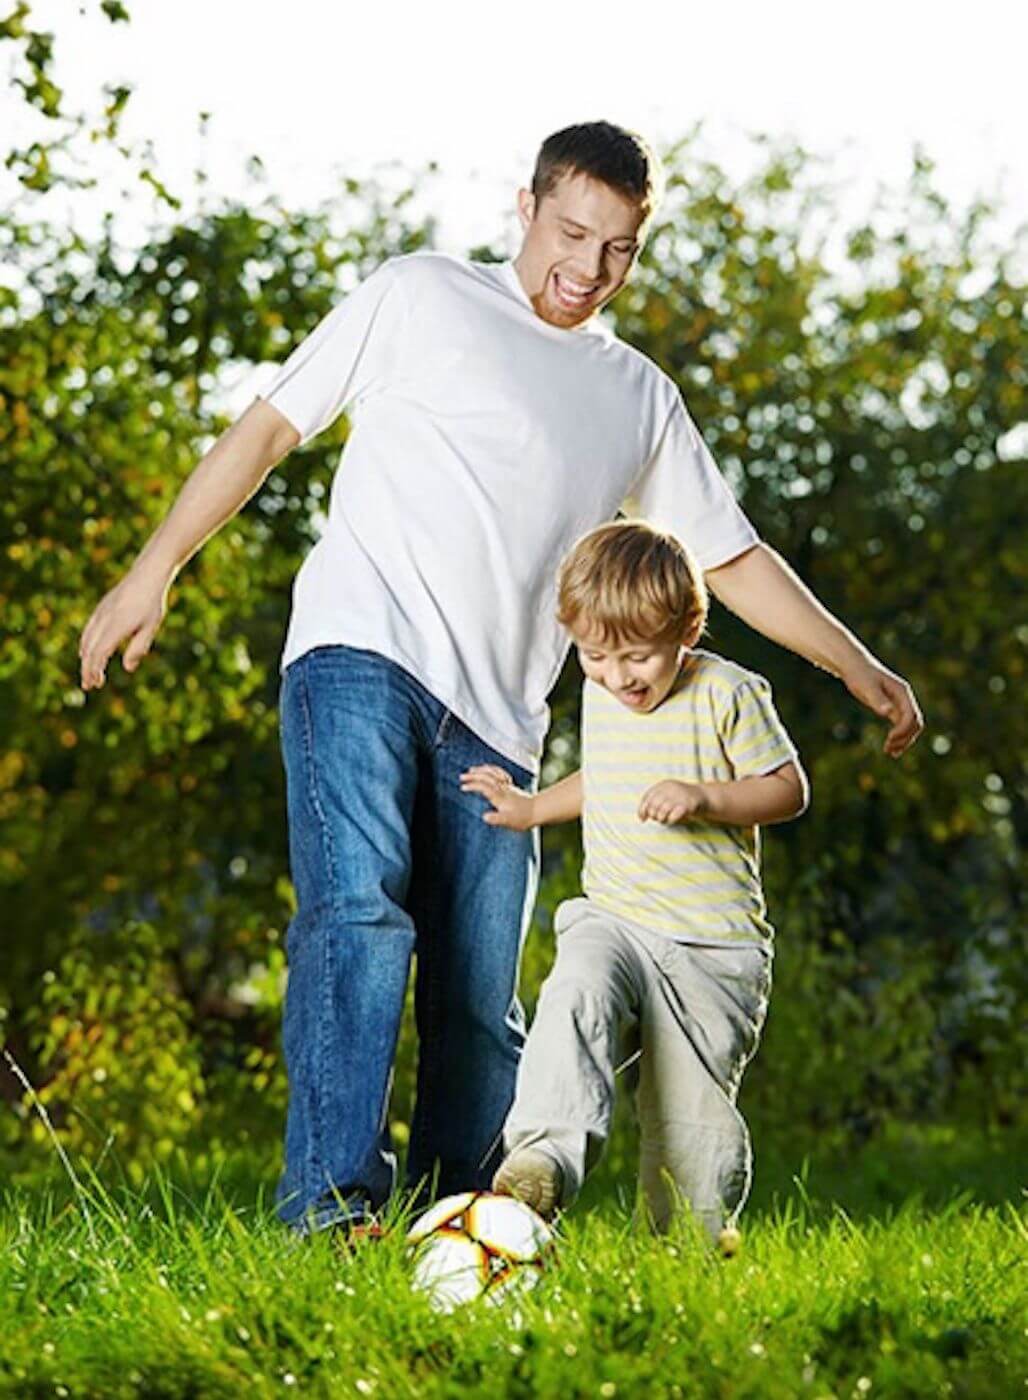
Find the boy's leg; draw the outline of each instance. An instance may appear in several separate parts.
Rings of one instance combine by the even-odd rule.
[[[504,1144],[512,1162],[515,1154],[529,1147],[544,1151],[559,1163],[563,1176],[562,1204],[570,1204],[608,1137],[613,1107],[615,1074],[624,1031],[634,1023],[644,971],[638,951],[620,931],[616,921],[581,898],[561,904],[555,919],[557,939],[555,964],[542,988],[536,1012],[520,1066],[515,1101],[504,1130]]]
[[[713,1238],[739,1213],[748,1193],[751,1179],[751,1150],[748,1129],[734,1102],[744,1068],[755,1050],[766,1011],[770,982],[770,955],[754,945],[725,948],[683,944],[637,929],[632,936],[648,951],[651,970],[641,1022],[641,1046],[637,1100],[641,1136],[640,1179],[649,1212],[658,1231],[666,1228],[681,1195]]]
[[[430,746],[414,822],[414,870],[408,906],[417,928],[415,1001],[419,1048],[417,1094],[407,1166],[407,1183],[425,1195],[432,1186],[439,1195],[488,1187],[500,1156],[502,1125],[512,1100],[519,1056],[524,1040],[524,1015],[516,993],[520,954],[534,904],[538,873],[538,835],[490,826],[481,819],[490,804],[481,796],[460,790],[460,773],[474,764],[493,763],[509,769],[518,785],[530,789],[533,777],[488,746],[454,716],[446,712]]]
[[[299,905],[287,939],[289,966],[283,1037],[290,1087],[283,1173],[277,1192],[279,1218],[305,1232],[362,1215],[367,1206],[379,1206],[391,1191],[394,1163],[383,1124],[414,936],[411,918],[404,908],[410,873],[410,825],[415,799],[420,732],[414,683],[401,669],[375,654],[337,645],[310,651],[288,668],[282,683],[281,726],[287,785],[292,875]]]

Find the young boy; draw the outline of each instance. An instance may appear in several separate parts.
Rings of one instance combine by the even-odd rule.
[[[574,637],[583,671],[581,770],[535,795],[521,792],[501,768],[482,765],[462,774],[462,787],[488,798],[487,823],[519,829],[583,817],[583,896],[562,903],[556,912],[557,952],[521,1059],[515,1100],[503,1130],[506,1155],[494,1178],[494,1190],[523,1198],[546,1218],[573,1199],[610,1132],[615,1072],[626,1036],[640,1049],[637,1092],[643,1193],[656,1228],[665,1230],[680,1195],[715,1238],[738,1215],[750,1187],[751,1155],[748,1131],[735,1103],[743,1069],[756,1048],[770,991],[773,934],[759,881],[759,825],[797,817],[807,804],[807,781],[763,678],[696,646],[706,621],[707,601],[703,579],[682,543],[637,521],[621,521],[601,527],[581,539],[559,570],[558,617]]]

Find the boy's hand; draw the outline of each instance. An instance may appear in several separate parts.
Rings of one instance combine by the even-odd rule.
[[[704,814],[707,808],[707,798],[701,785],[670,780],[662,780],[648,789],[641,800],[638,811],[639,819],[643,821],[650,819],[666,824],[676,824]]]
[[[475,792],[485,797],[492,805],[494,809],[483,814],[483,820],[488,824],[520,831],[527,830],[535,824],[533,820],[533,796],[515,787],[511,775],[500,767],[492,765],[476,765],[460,775],[461,790],[465,792]]]

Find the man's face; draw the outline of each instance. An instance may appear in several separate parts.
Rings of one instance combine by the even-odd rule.
[[[587,174],[572,172],[561,177],[552,192],[537,201],[527,189],[518,191],[518,211],[524,234],[522,249],[513,263],[537,314],[548,323],[567,330],[587,320],[618,292],[629,275],[641,245],[643,214],[640,205]]]
[[[577,647],[581,669],[589,679],[607,689],[627,708],[646,713],[656,709],[669,694],[688,650],[684,644],[635,640],[623,638],[603,640],[603,634],[587,621],[581,620],[569,630]]]

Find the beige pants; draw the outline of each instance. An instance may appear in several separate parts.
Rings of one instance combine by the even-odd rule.
[[[610,1130],[616,1071],[629,1045],[639,1047],[636,1100],[641,1139],[640,1178],[647,1206],[657,1229],[665,1229],[680,1198],[686,1200],[712,1236],[735,1218],[745,1201],[752,1180],[749,1131],[734,1102],[744,1067],[754,1053],[766,1012],[771,979],[771,954],[758,944],[717,946],[683,943],[601,910],[582,897],[562,903],[556,913],[557,957],[543,988],[519,1070],[516,1097],[504,1128],[505,1150],[540,1145],[559,1161],[564,1171],[563,1205],[570,1203],[601,1151]]]

